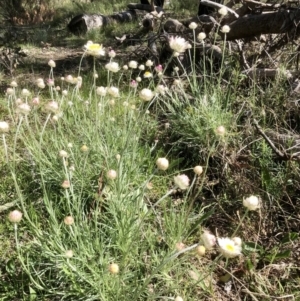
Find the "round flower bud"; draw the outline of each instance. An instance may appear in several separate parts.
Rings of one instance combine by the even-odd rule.
[[[224,136],[226,132],[226,131],[225,127],[221,125],[222,126],[218,126],[216,129],[216,134],[222,136]]]
[[[174,177],[174,181],[175,183],[180,189],[185,190],[189,187],[189,183],[190,181],[187,175],[183,174],[179,175],[178,175]]]
[[[169,162],[168,159],[164,158],[158,158],[156,162],[157,167],[159,170],[163,170],[163,171],[167,170],[169,166]]]
[[[200,32],[197,37],[199,41],[203,41],[206,37],[206,34],[204,32]]]
[[[123,68],[124,71],[127,71],[128,69],[128,65],[124,65]]]
[[[87,152],[88,151],[88,147],[86,145],[82,145],[81,150],[83,152]]]
[[[256,196],[253,195],[247,198],[243,199],[243,204],[248,210],[252,211],[257,210],[260,206],[260,199]]]
[[[58,115],[53,115],[52,120],[52,121],[57,122],[59,120],[59,116]]]
[[[73,76],[72,75],[68,75],[65,77],[65,81],[72,84],[74,80]]]
[[[74,224],[74,218],[71,216],[66,216],[64,219],[65,226],[66,225],[68,225],[69,226]]]
[[[192,22],[189,24],[189,28],[193,30],[195,30],[196,29],[198,25],[194,22]]]
[[[11,211],[8,216],[8,220],[13,223],[19,223],[21,221],[23,213],[18,210],[13,210],[15,211]]]
[[[34,97],[32,100],[32,105],[37,106],[38,106],[40,102],[39,97]]]
[[[224,25],[221,29],[221,32],[225,33],[225,34],[230,32],[230,27],[228,25]]]
[[[143,71],[144,69],[145,71],[145,66],[144,65],[140,65],[139,68],[139,69]]]
[[[148,190],[154,189],[153,188],[153,183],[151,182],[147,182],[146,187]]]
[[[204,256],[206,251],[205,247],[201,245],[197,247],[196,250],[197,254],[200,256]]]
[[[22,89],[21,94],[23,97],[28,97],[30,94],[29,90],[27,89]]]
[[[119,268],[118,264],[114,263],[113,263],[109,265],[109,269],[108,267],[110,273],[113,274],[118,274],[119,272]]]
[[[70,182],[68,180],[64,180],[61,186],[62,186],[62,188],[66,189],[70,188]]]
[[[186,247],[184,243],[180,242],[177,242],[175,245],[175,247],[177,251],[181,251],[182,250]]]
[[[64,150],[60,150],[59,152],[59,156],[63,158],[67,158],[68,157],[68,153]]]
[[[158,65],[155,67],[155,71],[158,72],[162,72],[163,70],[163,69],[162,65]]]
[[[44,89],[46,85],[45,85],[44,81],[41,81],[37,83],[38,88],[43,89]]]
[[[201,235],[201,238],[200,236],[202,242],[207,250],[211,250],[214,246],[216,243],[216,237],[212,234],[207,231],[203,231],[205,232]]]
[[[4,121],[0,121],[0,132],[4,133],[9,131],[9,125],[8,123]]]
[[[114,50],[110,50],[108,53],[108,55],[110,58],[114,58],[116,56],[116,52]]]
[[[109,170],[107,173],[107,177],[112,180],[115,180],[117,177],[117,172],[114,170]]]
[[[228,13],[228,11],[226,7],[223,7],[219,9],[218,12],[221,16],[226,16]]]
[[[51,68],[55,68],[56,67],[56,63],[52,60],[50,60],[49,59],[48,64]]]
[[[133,80],[132,80],[129,85],[131,88],[137,88],[138,85],[137,81]]]
[[[53,87],[55,84],[53,79],[47,79],[47,84],[49,87]]]
[[[193,170],[195,174],[200,175],[203,173],[203,167],[198,165],[199,166],[195,166]]]
[[[66,250],[65,253],[65,257],[67,258],[71,258],[75,255],[74,254],[72,250]]]
[[[149,67],[153,66],[154,62],[153,64],[153,61],[149,60],[147,60],[145,64],[148,68]]]
[[[11,87],[17,87],[18,85],[16,81],[12,81],[10,84]]]
[[[7,88],[6,93],[8,95],[14,95],[15,91],[14,93],[14,89],[10,88]]]
[[[174,300],[175,301],[183,301],[183,298],[181,296],[177,296]]]

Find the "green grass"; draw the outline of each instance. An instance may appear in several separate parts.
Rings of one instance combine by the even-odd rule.
[[[298,236],[299,187],[300,179],[298,162],[280,159],[253,126],[253,118],[257,119],[264,132],[289,130],[299,134],[295,112],[283,109],[289,106],[286,80],[279,76],[273,81],[249,81],[240,74],[238,63],[224,51],[224,62],[219,63],[217,73],[211,65],[211,57],[206,57],[189,71],[177,60],[180,71],[173,71],[172,62],[164,71],[167,76],[162,79],[156,76],[154,66],[148,68],[155,74],[153,79],[143,79],[136,89],[129,88],[130,81],[145,72],[121,69],[118,73],[109,73],[104,67],[109,58],[89,59],[90,71],[83,68],[81,88],[62,80],[54,68],[43,78],[53,78],[60,91],[51,86],[41,90],[37,88],[34,79],[29,82],[17,80],[19,85],[11,94],[0,97],[0,121],[9,122],[9,132],[1,133],[0,166],[0,236],[1,240],[0,261],[0,300],[160,300],[197,300],[270,300],[278,298],[293,300],[299,299]],[[197,246],[205,244],[201,235],[205,229],[219,237],[240,237],[242,241],[242,255],[226,259],[216,245],[202,256],[196,253]],[[166,85],[170,89],[163,95],[157,93],[150,102],[141,100],[139,93],[144,87],[154,91],[158,83]],[[251,195],[260,197],[260,208],[249,212],[243,205],[243,200]],[[97,95],[97,86],[119,87],[119,97]],[[180,174],[186,174],[190,180],[188,187],[180,190],[173,177]],[[21,222],[14,224],[6,218],[14,208],[24,213]],[[161,171],[156,165],[156,160],[162,157],[169,159],[169,168]],[[20,113],[20,99],[32,107],[28,115]],[[128,63],[122,54],[113,59],[121,65]],[[197,165],[203,166],[203,173],[197,176],[192,169]],[[52,111],[48,109],[50,101],[56,101],[59,109]],[[68,226],[64,221],[67,216],[74,217],[74,223]],[[111,264],[118,264],[119,273],[111,273]],[[31,91],[29,98],[22,95],[23,87]],[[89,37],[99,42],[99,33],[91,33]],[[34,96],[40,97],[38,106],[31,103]],[[109,175],[110,170],[116,171],[118,177],[111,179]],[[225,133],[218,132],[219,125],[225,127]],[[182,85],[174,85],[174,79],[180,79]],[[294,141],[287,141],[286,147],[294,146]],[[145,64],[146,60],[141,59],[138,64]],[[69,184],[67,188],[62,188],[62,183]],[[95,71],[99,78],[92,77]]]

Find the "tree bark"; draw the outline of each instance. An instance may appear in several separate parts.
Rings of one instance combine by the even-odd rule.
[[[291,11],[283,10],[278,12],[259,14],[261,15],[247,15],[229,24],[230,32],[226,34],[226,39],[230,40],[253,37],[262,34],[275,34],[284,33],[289,31],[296,27],[300,19],[300,10]],[[224,34],[220,33],[223,38]]]

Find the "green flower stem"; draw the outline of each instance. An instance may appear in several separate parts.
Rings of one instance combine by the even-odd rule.
[[[246,210],[237,227],[232,235],[233,238],[239,229],[244,220],[247,215],[249,210],[247,208]]]

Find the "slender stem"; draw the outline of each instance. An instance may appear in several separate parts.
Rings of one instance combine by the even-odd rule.
[[[8,154],[8,150],[5,137],[5,136],[4,132],[2,135],[4,148],[6,158],[7,164],[9,163]]]
[[[153,205],[153,207],[158,205],[160,203],[166,198],[174,192],[174,189],[172,189],[169,191],[161,198]]]
[[[232,235],[233,238],[239,229],[244,220],[247,215],[249,210],[247,208],[246,211],[240,221],[237,227]]]

